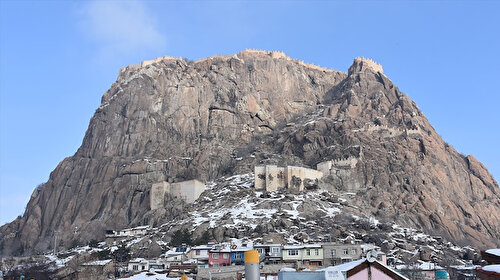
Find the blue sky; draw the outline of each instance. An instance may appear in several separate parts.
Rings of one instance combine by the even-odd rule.
[[[0,225],[22,214],[33,188],[47,180],[50,173],[63,158],[73,155],[80,145],[91,117],[98,106],[102,95],[116,79],[120,67],[165,55],[196,59],[218,54],[232,54],[248,48],[283,51],[291,57],[345,72],[356,56],[369,57],[382,64],[386,75],[415,101],[441,136],[463,154],[472,154],[482,161],[496,179],[500,178],[500,149],[497,145],[500,134],[499,94],[498,83],[500,76],[500,1],[316,1],[256,1],[252,2],[230,1],[125,1],[4,1],[0,2]]]

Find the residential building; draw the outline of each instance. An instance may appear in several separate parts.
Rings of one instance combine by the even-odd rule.
[[[214,246],[209,252],[209,267],[211,267],[226,266],[231,264],[231,252],[230,248],[223,246]]]
[[[476,269],[476,274],[479,279],[486,280],[500,279],[500,247],[495,249],[490,249],[485,251],[481,251],[481,257],[488,265],[483,266]]]
[[[282,251],[282,259],[283,263],[293,264],[297,264],[298,265],[302,263],[302,255],[304,247],[303,245],[284,245]]]
[[[324,258],[323,254],[324,250],[320,244],[305,244],[304,247],[302,257],[302,262],[304,265],[321,266],[323,265]]]
[[[410,265],[396,265],[396,270],[403,275],[408,277],[412,279],[416,278],[421,279],[433,279],[431,280],[440,279],[449,279],[448,272],[442,267],[434,263],[419,261],[417,263]]]
[[[366,259],[362,259],[334,266],[331,266],[321,270],[325,272],[325,279],[334,279],[357,280],[365,279],[380,280],[407,280],[409,279],[402,275],[383,264],[375,260],[376,261],[371,262]]]
[[[259,253],[260,260],[265,264],[281,264],[282,260],[282,245],[280,244],[256,244],[258,245],[254,245],[254,249],[258,251]]]
[[[215,245],[210,243],[209,244],[192,247],[188,255],[189,259],[193,259],[196,260],[197,267],[208,267],[209,259],[209,252],[212,248]]]
[[[323,247],[319,244],[307,244],[303,245],[287,245],[283,246],[282,257],[283,263],[294,263],[299,266],[308,265],[319,266],[323,265]]]
[[[145,271],[149,270],[149,264],[147,260],[143,258],[137,258],[133,259],[128,262],[127,271],[132,272]]]
[[[339,244],[327,243],[322,245],[324,257],[324,265],[327,265],[331,266],[349,262],[361,259],[363,252],[361,245],[355,244]]]

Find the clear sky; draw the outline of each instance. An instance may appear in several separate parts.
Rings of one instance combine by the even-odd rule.
[[[500,1],[362,1],[316,1],[255,1],[251,2],[231,1],[137,1],[12,1],[0,0],[0,225],[22,214],[33,189],[39,184],[47,181],[50,173],[62,159],[74,154],[81,143],[91,117],[98,106],[102,95],[116,79],[120,67],[165,55],[197,59],[218,54],[233,54],[248,48],[283,51],[291,57],[346,72],[355,56],[370,57],[383,65],[385,74],[415,101],[441,136],[463,154],[473,154],[489,169],[496,179],[500,179],[500,115],[499,111],[500,51]]]

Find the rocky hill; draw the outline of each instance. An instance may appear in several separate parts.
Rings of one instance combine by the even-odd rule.
[[[334,175],[327,176],[320,184],[324,190],[355,194],[350,204],[363,215],[419,229],[428,234],[441,235],[458,244],[469,244],[482,248],[500,244],[500,191],[497,183],[482,164],[472,156],[463,156],[442,140],[413,101],[399,90],[384,74],[381,66],[368,59],[357,58],[347,73],[322,68],[289,58],[280,52],[245,51],[231,56],[217,56],[195,61],[180,58],[164,57],[121,69],[117,80],[104,95],[100,106],[91,120],[82,145],[74,155],[63,160],[51,174],[47,182],[35,190],[22,217],[0,228],[0,255],[42,252],[53,246],[54,232],[58,231],[63,247],[103,236],[105,229],[168,222],[185,214],[179,201],[171,200],[165,209],[150,211],[149,206],[149,192],[152,184],[161,181],[181,181],[187,179],[213,180],[224,176],[251,172],[256,164],[284,164],[315,167],[317,163],[333,159],[339,165]],[[228,190],[227,200],[233,199]]]

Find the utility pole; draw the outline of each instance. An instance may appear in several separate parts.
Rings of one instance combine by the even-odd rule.
[[[54,231],[54,256],[57,256],[57,236],[59,232],[58,231]]]

